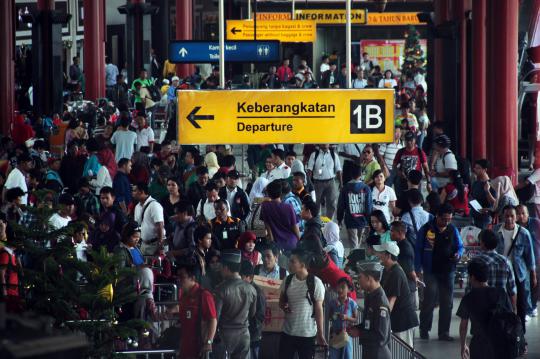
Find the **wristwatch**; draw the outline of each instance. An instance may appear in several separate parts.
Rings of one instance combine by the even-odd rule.
[[[213,340],[209,339],[211,340],[207,340],[206,344],[208,345],[212,345],[213,344]]]

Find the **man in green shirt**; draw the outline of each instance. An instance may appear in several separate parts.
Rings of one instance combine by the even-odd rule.
[[[153,84],[152,80],[149,78],[146,69],[143,68],[140,72],[139,78],[135,79],[132,83],[132,85],[131,89],[134,93],[135,97],[135,106],[139,111],[139,106],[143,110],[144,110],[144,106],[138,105],[136,104],[142,104],[142,100],[140,94],[140,90],[143,86],[144,87],[152,86]]]

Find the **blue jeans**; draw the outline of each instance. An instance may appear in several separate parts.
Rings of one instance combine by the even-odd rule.
[[[424,298],[420,310],[420,331],[425,334],[431,330],[434,310],[438,301],[439,308],[438,336],[449,334],[453,303],[453,294],[455,274],[455,270],[448,273],[442,274],[424,273],[424,281],[426,285],[424,289]]]

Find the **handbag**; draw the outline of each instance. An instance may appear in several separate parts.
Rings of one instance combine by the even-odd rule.
[[[339,349],[343,348],[348,345],[349,340],[349,336],[347,332],[346,331],[346,321],[342,320],[342,329],[340,333],[333,335],[330,339],[329,343],[330,347],[334,348],[335,349]],[[343,315],[346,315],[348,310],[348,304],[349,300],[348,297],[344,305]],[[339,300],[338,303],[339,305]]]

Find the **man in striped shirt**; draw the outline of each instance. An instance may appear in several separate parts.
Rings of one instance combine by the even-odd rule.
[[[390,173],[390,175],[387,179],[385,183],[388,186],[392,186],[395,178],[397,174],[397,170],[393,170],[393,165],[394,159],[398,150],[404,147],[404,146],[401,140],[401,127],[396,125],[394,135],[394,142],[387,144],[382,144],[379,148],[378,152],[382,156],[387,167]]]
[[[484,263],[488,266],[488,282],[489,286],[501,288],[506,291],[510,298],[514,311],[516,311],[516,300],[517,290],[514,276],[511,264],[507,258],[496,252],[498,241],[495,232],[491,230],[482,230],[479,235],[482,251],[479,255],[475,256],[472,260]]]

